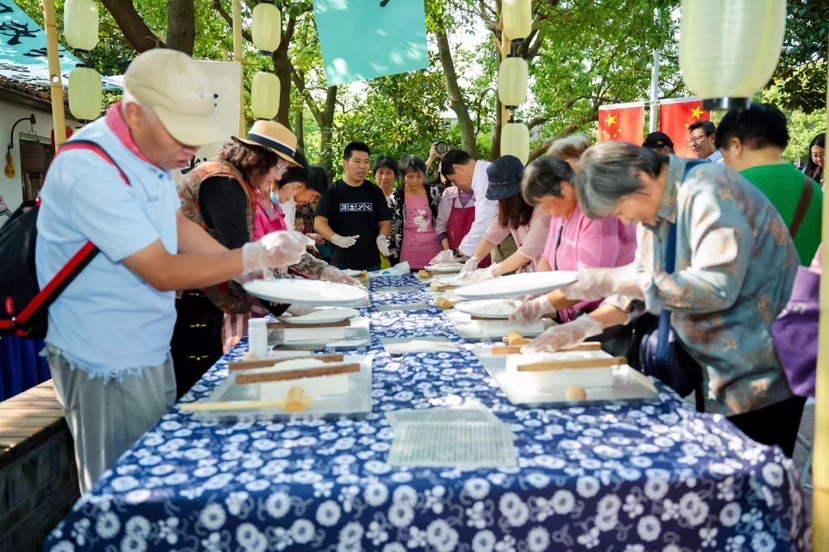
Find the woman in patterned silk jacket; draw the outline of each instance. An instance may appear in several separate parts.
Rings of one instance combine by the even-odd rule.
[[[701,369],[706,411],[724,415],[756,442],[780,446],[789,457],[792,453],[805,400],[792,394],[771,337],[771,325],[789,300],[799,260],[785,223],[765,196],[736,172],[719,164],[689,161],[620,142],[608,142],[591,147],[581,159],[577,188],[580,206],[590,218],[613,216],[625,223],[638,223],[637,249],[634,264],[613,269],[583,269],[576,283],[564,290],[568,298],[586,300],[607,298],[597,310],[572,322],[548,330],[527,347],[528,351],[555,350],[601,333],[604,328],[629,322],[637,302],[654,315],[668,309],[675,336]],[[670,273],[665,268],[672,234],[674,238],[675,270]]]

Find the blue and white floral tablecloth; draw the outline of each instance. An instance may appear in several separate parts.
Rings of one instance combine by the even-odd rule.
[[[520,552],[582,550],[630,552],[711,550],[764,552],[811,549],[811,531],[795,467],[780,451],[749,441],[721,416],[699,415],[673,393],[660,385],[660,403],[551,410],[515,408],[505,397],[437,307],[424,312],[366,310],[372,322],[374,361],[374,413],[358,419],[349,419],[221,425],[202,424],[175,407],[132,448],[53,532],[46,547],[54,551],[87,550],[335,550]],[[385,463],[393,435],[385,419],[385,411],[455,404],[476,399],[489,407],[517,433],[518,470],[395,469]],[[446,335],[463,351],[391,357],[382,352],[379,337]],[[209,371],[182,402],[202,399],[226,377],[228,360],[238,359],[247,348],[244,342]],[[373,304],[433,302],[426,291],[398,294],[372,294]],[[414,275],[371,282],[374,287],[417,283]]]

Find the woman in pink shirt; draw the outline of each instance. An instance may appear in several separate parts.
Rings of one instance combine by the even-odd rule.
[[[522,193],[525,201],[553,217],[546,244],[539,267],[540,271],[560,270],[575,271],[585,268],[610,267],[624,266],[633,262],[636,246],[635,225],[626,225],[615,218],[588,219],[578,205],[576,191],[572,183],[576,175],[568,162],[543,156],[532,162],[526,169],[522,183]],[[592,311],[600,302],[581,302],[567,300],[563,294],[556,290],[544,296],[522,303],[511,316],[511,320],[526,323],[536,320],[545,314],[557,311],[560,322],[569,322],[582,313]]]
[[[399,262],[407,262],[412,270],[422,270],[442,249],[435,227],[435,220],[440,199],[438,189],[425,183],[426,164],[420,157],[408,155],[399,162],[399,173],[404,185],[393,191],[393,202],[392,239],[390,260],[393,265]]]
[[[530,271],[536,270],[545,245],[550,225],[550,216],[528,204],[521,198],[521,183],[524,167],[519,159],[510,155],[506,155],[493,162],[486,170],[489,182],[485,198],[498,201],[498,215],[489,228],[480,242],[474,254],[466,263],[460,275],[474,281],[497,277],[524,269]],[[501,262],[484,269],[478,269],[479,263],[511,233],[518,248],[516,252]]]

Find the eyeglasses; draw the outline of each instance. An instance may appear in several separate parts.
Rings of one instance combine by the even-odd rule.
[[[817,160],[824,159],[825,157],[825,153],[819,153],[817,154],[813,153],[812,152],[811,157],[813,160]]]
[[[689,139],[687,143],[688,146],[698,145],[708,138],[708,136],[704,135],[700,135]]]

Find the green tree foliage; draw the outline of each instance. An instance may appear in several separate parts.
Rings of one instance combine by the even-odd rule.
[[[827,54],[827,37],[829,37],[829,0],[789,0],[787,4],[787,24],[783,51],[771,84],[776,88],[779,105],[789,110],[801,110],[808,114],[826,107]]]
[[[338,174],[341,148],[352,139],[366,141],[377,155],[386,154],[399,158],[408,153],[427,156],[431,142],[440,139],[482,158],[499,155],[501,108],[497,98],[497,77],[501,56],[501,0],[425,0],[431,61],[429,69],[345,87],[327,87],[311,0],[274,0],[283,15],[283,43],[271,58],[259,54],[250,41],[248,22],[244,34],[244,79],[248,106],[251,76],[258,70],[276,71],[282,82],[283,101],[278,119],[294,129],[310,159]],[[679,0],[534,0],[531,37],[515,51],[530,62],[530,99],[515,114],[530,125],[536,156],[553,138],[573,131],[595,136],[598,107],[607,104],[648,99],[653,48],[660,49],[660,97],[687,96],[678,68]],[[139,25],[123,13],[138,14],[141,29],[152,32],[141,44],[187,44],[186,38],[167,36],[187,25],[171,25],[171,17],[186,17],[192,1],[196,33],[192,49],[196,57],[220,60],[233,53],[232,0],[99,0],[100,44],[87,60],[104,75],[120,74],[139,48],[124,37],[136,37],[136,29],[118,28],[122,25]],[[761,98],[787,109],[791,122],[792,144],[786,153],[788,160],[804,156],[808,141],[823,127],[829,0],[789,0],[785,47],[774,79]],[[15,0],[26,12],[42,25],[39,0]],[[258,0],[242,0],[243,18],[247,23]],[[62,24],[63,0],[56,1],[60,28]],[[450,109],[457,114],[453,122],[441,116]],[[114,19],[108,8],[120,15]]]

